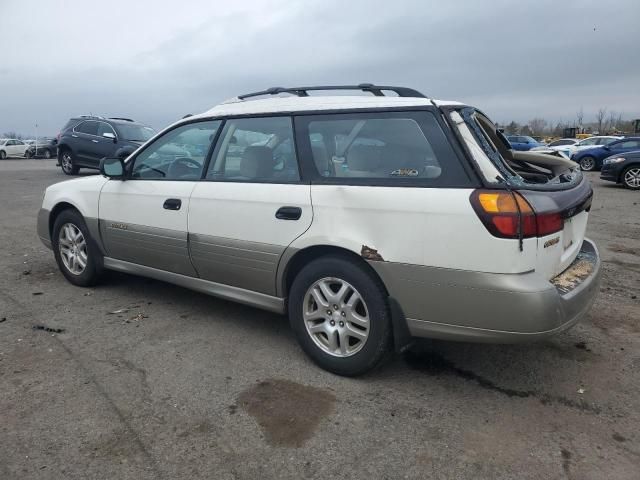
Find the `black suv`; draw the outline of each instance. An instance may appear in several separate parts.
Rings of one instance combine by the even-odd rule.
[[[87,168],[98,169],[101,159],[105,157],[126,157],[154,135],[155,131],[150,127],[126,118],[107,118],[95,116],[79,116],[69,120],[58,136],[58,159],[64,173],[68,175],[76,175],[80,168]]]

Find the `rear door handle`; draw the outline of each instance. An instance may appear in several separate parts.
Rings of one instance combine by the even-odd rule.
[[[283,206],[278,209],[275,215],[277,219],[288,220],[299,220],[302,214],[302,209],[298,207],[287,206]]]
[[[172,198],[165,200],[164,205],[163,203],[163,208],[169,210],[180,210],[181,206],[181,200],[179,199],[170,199]]]
[[[92,142],[95,143],[99,143],[99,141],[94,139],[92,139]]]

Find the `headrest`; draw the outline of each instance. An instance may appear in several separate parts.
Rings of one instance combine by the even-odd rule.
[[[244,177],[253,178],[270,178],[273,174],[274,163],[272,150],[265,146],[249,146],[244,150],[240,165],[240,175]]]

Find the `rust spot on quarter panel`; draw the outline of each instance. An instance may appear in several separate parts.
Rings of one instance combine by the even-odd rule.
[[[303,385],[287,380],[270,379],[259,383],[241,393],[238,398],[239,403],[244,410],[255,419],[261,427],[265,435],[267,443],[277,446],[296,447],[302,446],[305,441],[312,437],[315,430],[323,419],[332,413],[336,397],[328,391],[314,387]]]
[[[379,261],[384,261],[383,257],[378,253],[378,250],[365,245],[363,245],[361,251],[361,256],[366,259],[368,260]]]

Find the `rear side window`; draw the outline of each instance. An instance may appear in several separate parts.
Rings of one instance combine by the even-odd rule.
[[[78,132],[91,135],[97,135],[98,127],[98,122],[94,121],[85,121],[75,127],[74,131]]]
[[[206,178],[212,180],[247,182],[259,182],[280,183],[295,182],[300,179],[297,158],[294,145],[292,121],[291,117],[264,117],[255,118],[231,119],[227,120],[219,141],[215,159],[211,164]]]
[[[434,116],[428,112],[381,112],[371,113],[303,116],[296,119],[304,136],[308,152],[320,180],[334,183],[377,184],[388,185],[410,183],[427,186],[447,185],[451,186],[467,184],[469,179]]]

